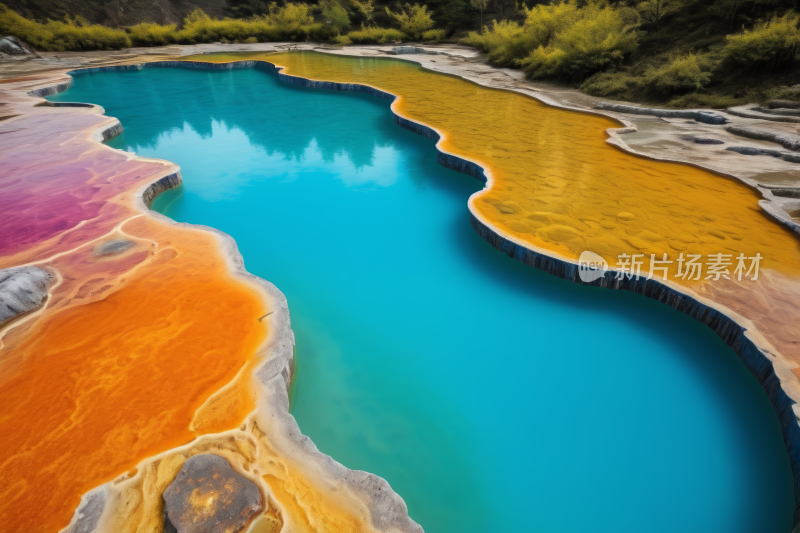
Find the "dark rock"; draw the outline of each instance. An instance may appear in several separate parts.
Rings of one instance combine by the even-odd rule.
[[[719,114],[707,111],[681,110],[672,110],[640,107],[621,104],[613,104],[605,102],[599,102],[596,107],[598,109],[630,114],[649,115],[666,118],[686,118],[709,124],[723,124],[727,123],[727,119]]]
[[[233,470],[228,461],[219,456],[211,454],[194,455],[185,463],[172,483],[168,486],[163,495],[165,503],[165,531],[175,531],[179,533],[234,533],[243,530],[254,516],[262,510],[261,495],[256,485]]]
[[[777,109],[758,107],[752,108],[760,113],[764,113],[774,115],[791,116],[800,117],[800,109],[793,109],[777,108]]]
[[[134,245],[133,241],[118,239],[115,240],[104,242],[95,247],[94,254],[100,256],[111,256],[120,254]]]
[[[47,298],[47,285],[53,276],[45,270],[32,266],[0,269],[0,326],[4,325],[15,318],[39,308],[44,304]]]
[[[699,122],[716,125],[721,125],[727,123],[727,119],[721,115],[712,112],[704,111],[698,111],[695,119]]]
[[[788,109],[800,109],[800,101],[782,100],[773,100],[769,102],[768,107],[772,109],[777,109],[781,108]]]
[[[398,47],[393,47],[391,51],[387,52],[387,54],[392,55],[420,54],[426,54],[435,55],[438,53],[435,51],[429,51],[425,49],[420,47],[408,46],[396,46]]]
[[[724,141],[716,139],[708,138],[701,137],[689,136],[689,140],[693,141],[695,143],[700,144],[717,145],[724,144]]]
[[[36,54],[30,47],[15,37],[11,36],[6,36],[1,38],[0,39],[0,53],[12,56],[35,56]]]
[[[729,146],[725,150],[736,152],[745,155],[758,156],[762,155],[766,155],[775,157],[780,158],[784,155],[782,152],[776,150],[762,149],[753,147],[733,146]]]
[[[727,126],[726,130],[735,135],[760,140],[764,140],[774,142],[790,150],[800,151],[800,136],[780,133],[772,131],[755,129],[743,126]]]

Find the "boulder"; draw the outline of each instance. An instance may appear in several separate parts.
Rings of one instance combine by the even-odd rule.
[[[0,54],[4,54],[8,56],[33,56],[37,55],[30,47],[16,37],[10,36],[0,37]]]
[[[9,268],[0,270],[0,326],[4,325],[17,317],[37,309],[43,305],[47,298],[47,285],[53,277],[50,273],[37,267],[27,266],[23,267]]]
[[[234,471],[226,459],[213,454],[200,454],[192,457],[186,461],[174,480],[163,493],[165,508],[164,530],[180,533],[235,533],[243,530],[250,522],[253,517],[262,510],[261,495],[257,485]]]

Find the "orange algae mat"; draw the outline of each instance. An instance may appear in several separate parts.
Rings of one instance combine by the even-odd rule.
[[[491,174],[492,185],[473,196],[473,210],[480,219],[518,242],[574,260],[586,249],[602,255],[613,269],[621,254],[643,254],[641,270],[645,277],[649,272],[651,254],[674,261],[669,267],[669,280],[688,286],[696,293],[720,303],[757,324],[758,328],[782,354],[800,362],[800,319],[798,277],[800,273],[800,242],[797,236],[764,213],[757,204],[761,195],[736,180],[684,164],[655,161],[629,154],[607,143],[607,129],[622,126],[609,118],[555,108],[518,93],[486,88],[453,76],[436,73],[409,62],[392,59],[345,57],[312,52],[211,54],[188,58],[195,61],[222,62],[257,58],[285,68],[282,73],[311,79],[368,85],[399,96],[392,107],[399,115],[434,128],[444,136],[439,148],[478,163]],[[677,260],[680,254],[700,254],[705,265],[710,254],[731,254],[731,278],[739,255],[762,256],[758,280],[707,280],[704,267],[700,281],[677,279]]]
[[[7,124],[21,134],[0,141],[16,144],[13,151],[2,150],[2,165],[14,170],[14,180],[0,180],[0,188],[8,198],[53,198],[47,202],[18,202],[13,220],[30,228],[25,241],[12,248],[15,254],[0,258],[2,268],[31,262],[58,274],[44,312],[30,320],[21,319],[1,337],[0,358],[0,530],[12,532],[54,532],[66,526],[84,493],[135,468],[141,460],[191,441],[199,435],[237,428],[255,405],[247,380],[235,379],[241,370],[248,370],[267,332],[257,319],[265,313],[263,297],[253,287],[232,277],[216,235],[159,221],[134,209],[134,191],[168,172],[165,163],[129,160],[129,156],[88,141],[85,128],[109,122],[100,115],[34,116]],[[122,252],[102,253],[105,243],[127,242]],[[214,394],[233,381],[226,394]],[[43,127],[51,136],[41,137]]]

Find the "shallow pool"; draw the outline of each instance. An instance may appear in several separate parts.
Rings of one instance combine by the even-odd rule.
[[[516,263],[482,241],[470,227],[466,199],[482,185],[475,180],[437,165],[433,143],[393,125],[387,101],[366,96],[306,89],[280,82],[270,69],[209,70],[155,68],[77,76],[74,87],[50,100],[96,102],[121,121],[126,131],[108,144],[140,155],[171,160],[181,165],[185,185],[158,199],[154,207],[174,219],[219,228],[236,238],[249,271],[273,282],[288,296],[300,368],[292,414],[321,450],[350,468],[371,471],[385,478],[407,503],[412,517],[430,533],[504,531],[631,533],[687,532],[710,533],[789,532],[792,514],[792,477],[777,418],[763,391],[730,349],[705,327],[667,307],[639,296],[571,284]]]

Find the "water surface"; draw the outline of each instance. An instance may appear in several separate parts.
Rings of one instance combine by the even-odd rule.
[[[433,143],[393,125],[386,101],[362,95],[311,90],[279,82],[272,71],[252,69],[218,71],[155,68],[138,71],[80,75],[73,88],[51,100],[96,102],[121,121],[126,131],[109,145],[180,164],[185,185],[157,200],[155,208],[176,220],[213,226],[235,237],[249,271],[275,283],[288,297],[300,366],[293,412],[303,432],[323,451],[350,468],[371,471],[385,478],[407,503],[412,517],[431,533],[505,531],[629,533],[710,533],[789,532],[792,513],[792,480],[777,418],[763,391],[730,349],[705,327],[667,307],[636,295],[580,286],[543,274],[503,256],[473,233],[465,203],[481,183],[437,165]]]

